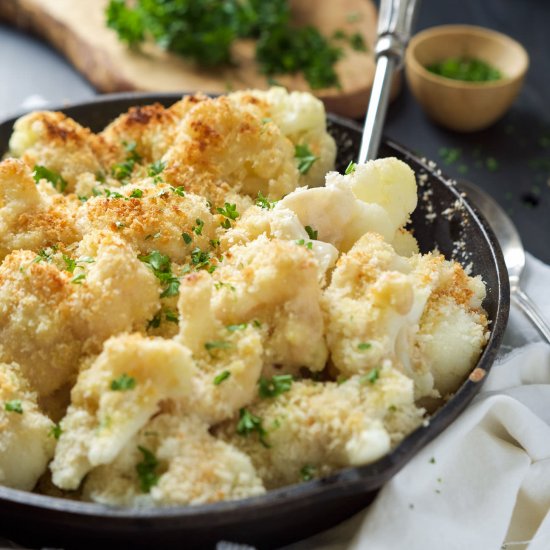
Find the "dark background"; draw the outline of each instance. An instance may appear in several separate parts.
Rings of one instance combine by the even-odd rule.
[[[491,193],[506,210],[517,225],[527,250],[545,262],[550,262],[550,0],[425,0],[420,2],[415,31],[442,24],[475,24],[502,32],[518,40],[526,49],[530,57],[530,65],[524,86],[512,109],[495,125],[483,131],[465,134],[456,133],[437,126],[426,118],[421,109],[405,86],[398,99],[390,106],[386,126],[386,135],[426,157],[436,161],[445,173],[454,178],[469,179]],[[448,163],[450,155],[459,156],[455,161]]]
[[[528,250],[543,261],[550,262],[550,0],[425,0],[420,2],[415,31],[442,24],[463,23],[479,25],[508,34],[523,44],[529,53],[531,62],[524,87],[517,101],[505,117],[491,128],[477,133],[459,134],[438,127],[427,119],[405,86],[397,100],[390,106],[386,127],[386,135],[424,156],[438,162],[443,171],[453,178],[467,178],[490,192],[506,209],[517,225]],[[0,64],[3,68],[0,89],[0,119],[14,114],[29,95],[38,94],[54,104],[86,100],[94,95],[94,89],[56,52],[36,39],[0,24]],[[27,103],[28,109],[41,106]],[[332,3],[338,0],[319,0]]]

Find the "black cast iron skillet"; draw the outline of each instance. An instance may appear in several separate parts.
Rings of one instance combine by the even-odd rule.
[[[452,398],[429,419],[429,423],[413,432],[389,454],[369,465],[345,469],[331,476],[272,491],[263,496],[237,501],[197,506],[147,509],[120,509],[50,497],[0,487],[0,536],[10,537],[28,545],[74,548],[97,548],[106,543],[108,547],[207,548],[222,540],[252,544],[260,548],[272,548],[303,538],[330,527],[363,508],[372,501],[378,489],[410,460],[416,452],[432,440],[462,412],[480,388],[480,383],[494,361],[504,333],[509,311],[509,287],[507,274],[500,247],[488,224],[432,162],[423,160],[394,142],[384,141],[379,156],[394,156],[409,164],[419,179],[419,204],[411,219],[414,232],[423,253],[437,248],[448,258],[453,258],[465,265],[471,264],[473,273],[482,275],[488,290],[484,306],[490,319],[491,337],[479,360],[475,374],[465,381]],[[149,95],[123,94],[99,97],[95,100],[60,109],[80,123],[97,131],[131,106],[155,102],[170,105],[182,96],[174,94]],[[329,129],[338,144],[337,170],[343,172],[350,160],[356,159],[362,131],[357,124],[337,116],[329,116]],[[7,149],[14,119],[0,124],[0,157]]]

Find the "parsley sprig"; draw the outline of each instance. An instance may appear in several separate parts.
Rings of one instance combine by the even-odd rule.
[[[235,220],[239,217],[239,213],[236,209],[236,204],[231,204],[226,202],[223,207],[225,208],[217,207],[217,212],[226,218],[220,225],[224,228],[227,229],[231,228],[231,221]]]
[[[247,437],[251,433],[255,432],[258,433],[260,442],[264,447],[269,448],[270,446],[266,439],[267,433],[262,424],[262,419],[255,415],[245,408],[241,408],[239,411],[239,419],[236,430],[237,434]]]
[[[142,446],[138,446],[138,449],[143,456],[143,460],[136,465],[136,469],[140,482],[140,488],[143,493],[150,493],[151,488],[157,484],[160,476],[157,471],[159,463],[155,455],[148,449]]]
[[[297,144],[295,147],[295,158],[298,162],[298,169],[300,173],[304,175],[308,173],[315,161],[317,161],[319,157],[316,156],[312,153],[307,144]]]
[[[41,179],[46,179],[53,187],[55,189],[61,193],[63,193],[67,187],[67,181],[59,173],[49,169],[44,166],[40,165],[34,165],[33,178],[37,184]]]
[[[134,389],[136,385],[136,380],[132,377],[124,373],[117,378],[112,380],[109,388],[113,391],[128,391]]]
[[[163,286],[163,290],[160,296],[162,298],[178,295],[179,291],[180,282],[179,278],[172,273],[170,258],[156,250],[152,250],[148,255],[139,255],[138,259],[148,265],[152,270],[154,274]]]
[[[270,380],[262,376],[258,382],[259,386],[258,391],[261,398],[274,398],[290,390],[293,382],[293,377],[289,374],[284,374],[280,375],[274,375]]]
[[[16,399],[9,401],[5,402],[5,403],[4,407],[7,412],[13,412],[19,414],[23,414],[23,409],[21,400]]]

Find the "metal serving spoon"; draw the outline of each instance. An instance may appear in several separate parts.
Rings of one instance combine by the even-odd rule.
[[[459,187],[464,190],[473,203],[488,221],[500,244],[508,271],[510,284],[511,299],[534,325],[545,340],[550,344],[550,326],[539,311],[529,296],[523,292],[520,286],[520,279],[526,263],[525,251],[519,234],[513,222],[502,208],[492,197],[475,185],[465,180],[459,180]]]

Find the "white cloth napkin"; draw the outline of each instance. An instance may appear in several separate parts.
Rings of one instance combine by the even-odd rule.
[[[519,311],[513,307],[501,354],[479,394],[465,412],[443,433],[414,457],[407,466],[385,485],[369,508],[334,529],[291,546],[287,550],[323,549],[416,550],[546,550],[550,549],[550,346],[541,342],[536,332]],[[550,267],[528,255],[527,270],[521,286],[537,303],[546,318],[550,319]]]

